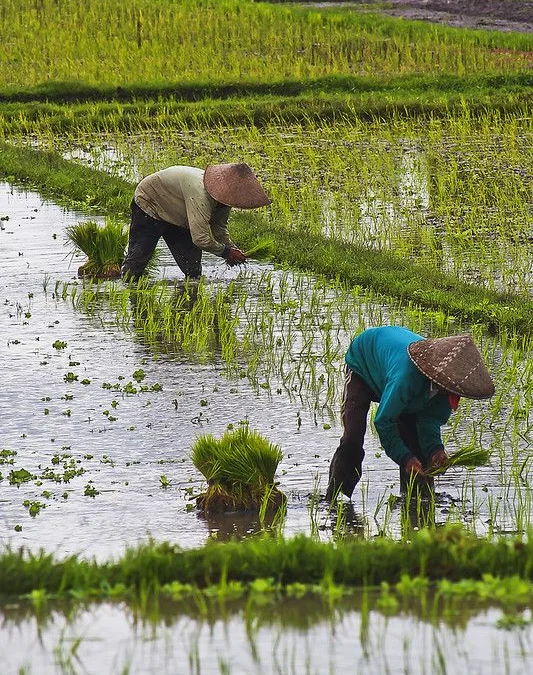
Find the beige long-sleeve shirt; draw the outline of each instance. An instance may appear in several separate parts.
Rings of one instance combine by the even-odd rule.
[[[221,256],[226,245],[232,245],[227,225],[231,208],[218,203],[206,191],[203,184],[204,170],[193,167],[177,165],[166,168],[145,177],[137,185],[134,195],[134,200],[143,211],[152,217],[189,230],[194,244],[203,250]]]

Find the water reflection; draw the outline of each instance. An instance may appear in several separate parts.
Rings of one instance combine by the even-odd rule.
[[[358,512],[352,502],[339,499],[337,502],[333,503],[328,513],[327,525],[323,525],[323,529],[330,529],[334,537],[339,539],[354,538],[362,538],[368,535],[369,530],[368,521],[362,514]]]
[[[283,512],[265,513],[264,516],[254,511],[244,512],[206,513],[202,512],[198,514],[199,519],[205,522],[207,526],[210,538],[219,540],[242,539],[251,536],[255,534],[264,533],[275,527],[282,527],[285,516]]]
[[[390,593],[368,589],[339,598],[326,594],[279,598],[270,594],[250,595],[245,601],[232,601],[211,597],[191,597],[178,601],[162,598],[143,607],[122,602],[84,603],[60,603],[49,601],[43,604],[38,620],[30,603],[0,607],[0,644],[4,672],[55,675],[61,663],[61,672],[156,673],[160,675],[180,673],[282,673],[286,675],[309,675],[348,671],[373,675],[435,672],[435,664],[439,663],[438,672],[531,672],[533,657],[530,647],[533,630],[525,607],[512,607],[516,617],[522,616],[526,622],[519,632],[501,631],[497,623],[504,615],[496,605],[469,600],[439,598],[429,589],[402,599],[392,607]]]

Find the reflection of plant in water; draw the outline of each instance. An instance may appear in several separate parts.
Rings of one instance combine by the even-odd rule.
[[[346,345],[353,334],[365,326],[394,321],[416,322],[417,329],[426,321],[424,314],[412,308],[386,308],[377,297],[340,283],[334,284],[287,272],[274,273],[268,270],[261,272],[244,272],[226,286],[212,286],[204,279],[171,286],[165,283],[142,282],[133,287],[122,288],[112,284],[105,285],[86,282],[81,290],[73,285],[68,293],[77,307],[91,313],[102,314],[108,306],[114,311],[117,324],[126,328],[132,326],[138,335],[155,349],[184,352],[196,359],[221,358],[229,374],[248,378],[255,388],[304,399],[320,415],[328,414],[330,420],[336,417],[337,398],[342,379],[340,365]],[[429,326],[433,324],[433,316],[429,315]]]

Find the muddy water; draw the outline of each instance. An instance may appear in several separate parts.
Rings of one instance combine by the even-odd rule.
[[[197,515],[190,497],[205,485],[189,458],[190,447],[199,433],[222,434],[228,425],[245,421],[282,447],[283,458],[278,471],[279,486],[290,498],[283,530],[288,537],[299,531],[329,538],[337,516],[310,495],[325,492],[329,462],[341,432],[337,411],[342,385],[342,359],[350,334],[336,332],[339,350],[335,398],[330,414],[322,419],[303,399],[276,388],[266,391],[244,378],[228,378],[220,361],[198,362],[177,354],[158,354],[110,320],[78,311],[61,295],[62,283],[75,280],[80,259],[72,259],[65,245],[65,227],[88,216],[65,211],[38,196],[0,184],[0,248],[2,252],[0,346],[3,385],[0,391],[1,444],[0,531],[1,543],[56,552],[59,556],[72,553],[107,558],[150,536],[186,547],[200,546],[209,537],[242,534],[258,529],[256,516],[235,515],[208,521]],[[367,435],[364,479],[344,512],[346,530],[357,536],[400,532],[400,509],[388,499],[399,495],[397,467],[384,456],[371,430]],[[437,522],[453,516],[464,521],[476,520],[478,532],[486,529],[488,516],[487,498],[501,500],[500,476],[492,468],[483,468],[472,478],[457,470],[438,480]],[[217,257],[204,256],[204,273],[209,284],[225,285],[243,273],[225,268]],[[168,279],[180,278],[180,273],[167,254],[158,273]],[[253,297],[255,271],[259,279],[266,266],[250,266],[245,280]],[[485,404],[474,404],[469,414],[482,415]],[[474,488],[482,488],[483,504],[472,498]],[[470,436],[469,420],[465,419],[465,429],[454,434]],[[139,384],[132,375],[141,369],[146,377]],[[122,390],[129,382],[138,389],[133,395]],[[501,529],[506,529],[505,514],[500,509]],[[521,508],[528,509],[527,497],[521,496]]]

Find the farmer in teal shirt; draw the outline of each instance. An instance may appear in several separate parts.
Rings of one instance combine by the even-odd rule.
[[[427,339],[401,326],[385,326],[366,329],[353,340],[346,354],[346,380],[341,414],[344,432],[330,465],[329,482],[326,498],[330,500],[341,490],[349,499],[361,476],[364,453],[363,445],[369,408],[372,401],[380,403],[373,421],[382,446],[388,456],[399,465],[401,478],[405,480],[411,476],[423,480],[426,471],[443,466],[447,459],[441,436],[441,429],[457,406],[461,396],[477,399],[489,398],[494,392],[494,385],[471,335],[463,335]]]

